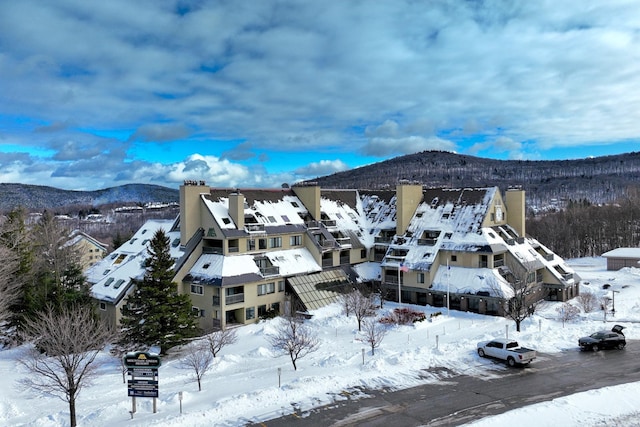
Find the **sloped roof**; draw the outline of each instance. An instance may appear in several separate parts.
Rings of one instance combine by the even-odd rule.
[[[625,247],[623,248],[619,248],[603,253],[601,257],[607,258],[611,258],[634,259],[640,259],[640,248]]]
[[[313,310],[337,301],[340,295],[341,287],[345,284],[350,282],[343,270],[337,269],[307,275],[303,275],[290,278],[289,282],[307,310]]]
[[[149,220],[135,233],[133,237],[107,256],[89,268],[85,273],[86,281],[92,285],[91,294],[96,299],[116,303],[127,293],[131,283],[131,279],[138,279],[143,277],[145,272],[144,262],[149,255],[148,250],[148,244],[157,230],[162,229],[169,238],[170,242],[170,252],[172,259],[177,260],[183,255],[183,249],[179,246],[180,231],[172,231],[175,220]]]

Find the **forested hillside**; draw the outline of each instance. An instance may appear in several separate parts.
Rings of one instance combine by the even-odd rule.
[[[155,185],[143,184],[130,184],[92,191],[80,191],[64,190],[47,186],[7,183],[1,183],[0,188],[0,212],[6,212],[21,207],[26,209],[39,211],[47,209],[53,210],[57,208],[73,206],[95,206],[116,203],[178,202],[179,198],[178,190]]]
[[[322,187],[333,188],[360,188],[377,189],[395,186],[401,180],[413,181],[432,187],[474,187],[497,186],[504,190],[510,186],[520,186],[527,192],[527,207],[537,210],[552,206],[562,205],[570,200],[587,200],[592,203],[611,203],[624,196],[629,188],[640,184],[640,152],[573,160],[543,161],[494,160],[446,152],[426,151],[392,159],[363,167],[315,179]]]

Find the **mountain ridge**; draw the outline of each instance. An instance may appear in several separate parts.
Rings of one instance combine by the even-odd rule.
[[[556,204],[560,206],[570,200],[586,200],[594,204],[613,203],[625,197],[631,188],[640,187],[640,152],[567,160],[498,160],[440,151],[423,151],[305,181],[306,183],[315,182],[324,188],[388,189],[403,181],[415,182],[430,187],[480,187],[497,186],[504,190],[515,185],[526,190],[527,206],[536,209]],[[119,203],[179,202],[179,190],[152,184],[129,184],[92,191],[64,190],[47,186],[12,183],[0,183],[0,211],[5,212],[20,206],[30,210],[56,209],[71,206],[96,206]]]
[[[179,190],[152,184],[128,184],[91,191],[71,190],[66,190],[48,186],[13,183],[0,183],[0,211],[5,212],[20,207],[30,210],[54,209],[72,206],[96,206],[119,203],[179,202]]]

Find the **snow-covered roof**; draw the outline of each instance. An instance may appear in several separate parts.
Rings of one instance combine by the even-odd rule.
[[[130,240],[126,242],[106,257],[89,268],[85,273],[87,281],[92,285],[91,292],[93,297],[100,300],[115,302],[121,299],[127,292],[132,278],[137,279],[143,277],[145,271],[144,262],[149,255],[147,250],[149,242],[157,230],[162,229],[170,240],[170,255],[175,261],[183,255],[183,250],[179,244],[180,235],[179,231],[171,231],[175,221],[154,219],[146,222],[134,235]]]
[[[287,250],[275,251],[257,254],[244,254],[224,256],[219,254],[202,254],[188,273],[188,280],[218,285],[228,282],[223,279],[249,275],[254,275],[253,280],[259,280],[262,275],[260,269],[254,260],[258,258],[268,258],[272,265],[279,269],[278,276],[284,277],[323,271],[306,247]]]
[[[448,266],[439,266],[430,289],[443,292],[466,294],[477,294],[480,292],[485,293],[489,296],[508,299],[514,297],[514,290],[504,278],[495,269],[483,268],[469,268]]]
[[[255,218],[256,223],[271,226],[280,226],[294,224],[304,225],[303,217],[307,212],[303,203],[290,191],[279,191],[264,189],[248,190],[212,189],[210,194],[201,195],[205,205],[221,229],[237,229],[237,224],[235,224],[229,212],[229,196],[237,191],[245,197],[244,216]]]
[[[601,255],[606,258],[624,258],[633,259],[640,258],[640,248],[626,247],[618,248],[607,252]]]

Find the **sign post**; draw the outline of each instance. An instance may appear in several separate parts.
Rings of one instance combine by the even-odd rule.
[[[131,378],[128,382],[128,395],[132,397],[132,404],[131,417],[136,411],[136,397],[153,397],[153,413],[156,413],[156,399],[158,396],[158,368],[162,364],[159,356],[143,352],[136,352],[134,353],[129,353],[124,356],[124,363],[128,370],[128,374]]]

